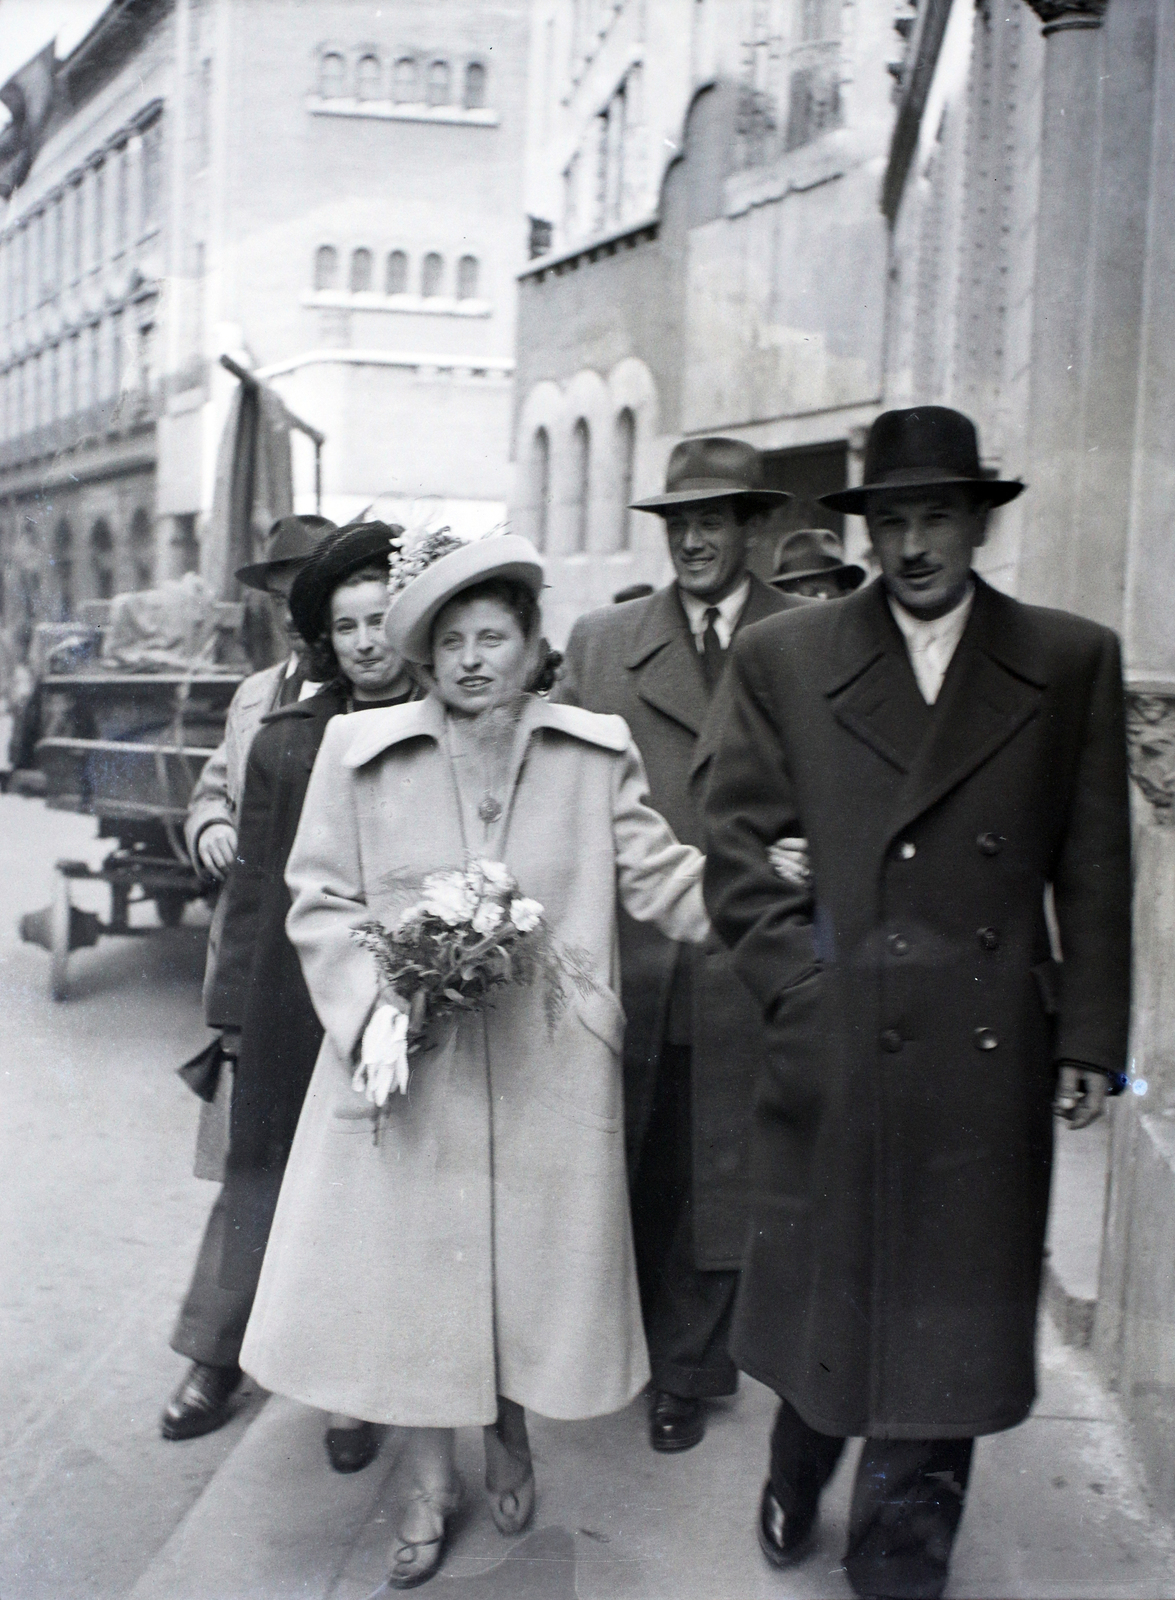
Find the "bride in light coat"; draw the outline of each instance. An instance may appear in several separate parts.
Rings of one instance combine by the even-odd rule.
[[[502,1532],[520,1532],[534,1512],[534,1481],[523,1408],[565,1420],[622,1409],[650,1376],[634,1268],[625,1167],[621,1068],[624,1016],[618,997],[616,903],[677,941],[701,942],[709,930],[699,887],[703,856],[679,842],[648,802],[644,766],[623,719],[552,704],[533,692],[547,657],[538,602],[542,565],[528,541],[506,534],[449,549],[394,596],[385,624],[392,648],[423,669],[431,690],[423,701],[330,723],[311,779],[287,873],[293,901],[287,927],[326,1033],[291,1154],[241,1362],[264,1387],[338,1414],[405,1427],[408,1495],[398,1512],[387,1585],[411,1588],[437,1570],[457,1497],[453,1428],[484,1426],[490,1511]],[[597,988],[573,999],[551,1034],[539,985],[499,989],[492,1010],[446,1025],[373,1142],[368,1102],[351,1087],[359,1048],[377,1001],[376,967],[351,930],[371,917],[394,923],[404,875],[460,865],[469,855],[506,862],[524,894],[541,901],[555,940],[587,958]]]

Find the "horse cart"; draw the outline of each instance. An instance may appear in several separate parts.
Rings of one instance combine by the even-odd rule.
[[[228,705],[247,668],[194,662],[190,669],[119,671],[102,664],[98,637],[91,644],[75,630],[66,648],[59,647],[37,681],[36,729],[29,742],[36,768],[19,787],[42,794],[49,808],[97,817],[99,838],[115,841],[99,868],[77,860],[57,861],[51,905],[21,918],[20,936],[49,950],[51,997],[64,1001],[68,992],[68,959],[73,950],[95,945],[103,935],[143,936],[153,929],[130,923],[131,906],[150,899],[164,928],[178,925],[189,902],[211,895],[215,889],[196,872],[184,844],[183,825],[191,793],[204,764],[222,740]],[[73,905],[72,886],[97,879],[110,886],[108,917]],[[242,607],[223,606],[230,631]]]

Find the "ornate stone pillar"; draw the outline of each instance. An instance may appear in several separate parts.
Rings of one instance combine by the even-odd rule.
[[[1026,474],[1032,483],[1019,584],[1022,598],[1081,612],[1118,629],[1121,625],[1121,565],[1125,553],[1075,547],[1082,468],[1084,407],[1089,371],[1089,326],[1094,288],[1095,225],[1101,131],[1102,69],[1101,30],[1108,0],[1026,0],[1042,24],[1045,39],[1039,191],[1031,350],[1030,412]]]

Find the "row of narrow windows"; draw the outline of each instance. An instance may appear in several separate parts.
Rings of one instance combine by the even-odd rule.
[[[391,101],[398,104],[423,104],[435,109],[453,104],[454,88],[452,63],[442,58],[423,60],[411,55],[402,56],[392,64],[389,83],[387,69],[376,51],[367,51],[359,56],[352,76],[346,57],[341,51],[325,50],[319,57],[319,95],[324,99],[352,97],[362,101]],[[487,73],[485,65],[477,60],[465,64],[460,83],[460,106],[466,110],[483,109],[486,103]]]
[[[592,444],[590,423],[581,415],[571,429],[570,522],[565,548],[571,553],[588,552],[595,486],[592,475]],[[618,552],[631,548],[633,514],[628,509],[633,493],[636,440],[636,419],[632,410],[625,406],[614,418],[612,440],[614,479],[619,487],[615,526],[606,534],[607,548]],[[539,426],[531,437],[528,464],[537,547],[545,552],[550,540],[551,487],[551,438],[547,427]]]
[[[446,262],[441,254],[431,251],[422,257],[413,287],[408,254],[402,250],[394,250],[387,255],[383,265],[382,294],[399,295],[414,292],[425,298],[446,295]],[[374,252],[365,247],[351,252],[345,288],[352,294],[376,292],[376,260]],[[313,282],[315,291],[332,291],[342,288],[339,252],[334,246],[322,245],[315,253]],[[464,255],[457,262],[451,294],[458,300],[475,300],[479,294],[480,265],[476,256]]]
[[[73,531],[68,520],[62,517],[54,530],[48,561],[50,580],[55,592],[50,599],[50,609],[60,621],[72,617],[79,601],[86,598],[109,599],[122,587],[128,585],[139,590],[152,587],[155,575],[154,537],[151,518],[146,508],[137,507],[132,515],[126,539],[117,541],[108,521],[102,517],[95,519],[81,552],[76,551]],[[26,535],[35,545],[37,538],[35,523],[26,525]],[[81,553],[83,564],[79,572],[76,556]]]

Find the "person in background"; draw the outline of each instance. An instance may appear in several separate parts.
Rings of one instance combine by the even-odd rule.
[[[621,915],[620,934],[625,1012],[625,1092],[633,1219],[643,1307],[652,1368],[649,1437],[655,1451],[688,1450],[704,1437],[704,1400],[734,1393],[738,1373],[725,1347],[746,1226],[745,1161],[752,1091],[765,1041],[760,1018],[719,940],[693,950]],[[701,844],[703,826],[690,791],[690,774],[732,641],[744,627],[806,602],[776,592],[747,571],[748,540],[767,512],[790,497],[764,487],[762,462],[754,449],[736,440],[707,438],[680,443],[670,456],[664,493],[634,505],[663,518],[675,579],[651,596],[596,610],[575,623],[555,698],[596,712],[621,714],[630,727],[648,773],[651,802],[683,841]]]
[[[305,642],[306,672],[323,685],[318,693],[266,714],[251,742],[234,837],[235,864],[220,898],[221,940],[205,1002],[206,1022],[221,1033],[222,1049],[235,1060],[230,1101],[230,1134],[224,1186],[209,1217],[192,1281],[172,1339],[172,1347],[193,1362],[161,1418],[164,1438],[190,1438],[222,1426],[241,1377],[238,1356],[284,1164],[322,1033],[283,927],[289,904],[283,873],[314,759],[331,716],[366,705],[400,702],[413,694],[413,685],[382,637],[388,551],[399,530],[380,524],[361,524],[326,534],[299,568],[288,597],[293,627]],[[374,1441],[352,1433],[330,1436],[327,1447],[338,1470],[353,1470]],[[231,1272],[226,1265],[226,1240],[235,1245]]]
[[[842,542],[832,530],[820,528],[794,530],[782,536],[776,545],[771,585],[781,592],[813,599],[839,598],[857,590],[867,577],[864,567],[844,562]]]
[[[708,907],[766,1021],[770,1046],[755,1105],[753,1218],[730,1346],[739,1366],[780,1395],[758,1521],[760,1547],[774,1567],[790,1567],[814,1548],[819,1499],[850,1436],[865,1436],[850,1513],[845,1569],[857,1595],[916,1600],[942,1595],[978,1436],[1013,1427],[1035,1398],[1035,1333],[1056,1114],[1084,1128],[1123,1081],[1130,988],[1130,837],[1120,651],[1116,635],[1087,619],[1018,602],[986,584],[971,569],[991,512],[1024,486],[982,476],[975,426],[957,411],[931,406],[882,413],[869,432],[863,486],[825,497],[831,509],[864,514],[882,578],[845,599],[765,621],[737,640],[705,795]],[[806,843],[811,872],[780,885],[770,846],[782,834]],[[1053,959],[1045,904],[1051,887],[1063,961]]]

